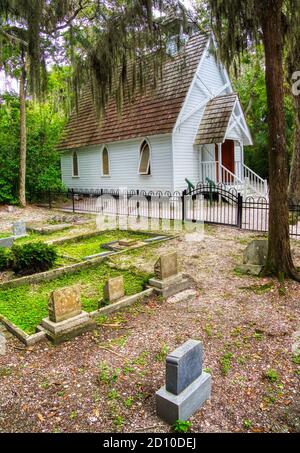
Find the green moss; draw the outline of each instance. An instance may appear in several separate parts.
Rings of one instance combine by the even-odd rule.
[[[0,316],[2,315],[29,334],[34,333],[37,326],[43,318],[48,316],[48,312],[47,307],[49,295],[53,290],[76,284],[81,284],[81,298],[83,309],[89,312],[98,309],[98,301],[102,299],[103,293],[103,288],[107,279],[114,276],[123,275],[125,287],[125,293],[130,296],[143,290],[150,275],[112,269],[106,263],[102,263],[96,268],[81,271],[75,274],[63,276],[54,280],[37,284],[25,285],[20,287],[0,291]]]

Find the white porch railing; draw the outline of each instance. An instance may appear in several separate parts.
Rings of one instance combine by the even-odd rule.
[[[207,178],[215,183],[217,183],[217,170],[218,162],[214,161],[205,161],[204,163],[203,161],[201,167],[202,175],[200,175],[202,178],[202,182],[206,183],[207,182]]]
[[[236,175],[232,173],[232,172],[222,165],[220,166],[221,174],[220,182],[225,185],[230,187],[234,187],[237,191],[246,196],[248,195],[248,189],[245,185],[243,181]]]
[[[222,165],[221,165],[216,161],[207,161],[201,163],[201,173],[202,183],[207,183],[208,179],[216,183],[223,183],[224,185],[233,187],[245,196],[251,195],[255,195],[267,197],[268,195],[268,188],[267,181],[263,179],[248,167],[240,162],[235,162],[235,174]]]
[[[267,180],[265,180],[258,175],[252,170],[248,167],[246,165],[242,164],[242,178],[249,187],[256,193],[261,196],[267,197],[268,195],[268,187]]]

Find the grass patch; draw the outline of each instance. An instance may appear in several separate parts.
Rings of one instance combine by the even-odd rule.
[[[113,269],[103,262],[96,268],[83,270],[74,274],[63,276],[49,282],[44,282],[36,284],[25,285],[15,288],[0,290],[0,316],[3,315],[16,325],[29,334],[35,333],[36,326],[41,322],[43,318],[48,316],[48,311],[47,306],[50,292],[57,289],[78,284],[81,286],[81,298],[83,310],[90,312],[97,309],[99,300],[103,298],[103,288],[108,278],[123,275],[126,295],[130,295],[135,294],[143,290],[151,274],[134,273],[131,271],[124,271]]]
[[[79,242],[68,243],[57,246],[57,250],[59,255],[66,255],[78,259],[83,259],[84,257],[107,251],[107,249],[103,248],[102,245],[114,241],[127,238],[130,239],[137,239],[142,240],[150,237],[146,234],[136,233],[128,231],[124,232],[124,231],[117,230],[112,232],[101,233],[97,236],[86,239],[84,239]]]
[[[0,232],[0,239],[9,237],[13,235],[12,233],[8,233]]]
[[[221,371],[224,376],[227,376],[230,370],[231,370],[232,364],[233,354],[230,352],[226,352],[220,359],[220,367]]]
[[[272,382],[278,382],[279,380],[279,376],[277,371],[273,369],[268,369],[264,374],[264,378]]]
[[[42,234],[34,232],[27,232],[27,236],[16,239],[15,243],[20,244],[22,244],[30,242],[34,242],[41,241],[45,242],[50,240],[61,239],[65,237],[68,239],[79,234],[83,234],[82,231],[82,225],[80,226],[72,226],[60,231],[53,232],[46,234]],[[71,236],[70,233],[74,233]]]

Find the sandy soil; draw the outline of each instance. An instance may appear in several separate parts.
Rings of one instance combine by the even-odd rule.
[[[212,399],[191,419],[193,432],[300,432],[299,366],[293,362],[292,350],[300,331],[300,284],[290,281],[280,284],[275,280],[241,276],[234,272],[235,266],[241,262],[242,250],[255,235],[228,228],[209,227],[202,242],[188,242],[183,236],[160,245],[159,249],[147,250],[142,257],[137,255],[121,259],[121,265],[136,265],[140,268],[150,269],[160,251],[178,250],[181,269],[190,276],[192,283],[189,290],[167,300],[151,299],[147,305],[138,305],[105,320],[96,330],[57,347],[45,342],[28,349],[7,333],[7,355],[0,357],[0,432],[115,432],[168,432],[171,428],[156,417],[154,394],[164,383],[166,353],[190,338],[199,339],[203,342],[205,357],[204,367],[213,374]],[[300,266],[300,243],[293,242],[295,262]]]

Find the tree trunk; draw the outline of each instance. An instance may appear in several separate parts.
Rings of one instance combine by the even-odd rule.
[[[269,177],[270,191],[269,200],[270,204],[269,215],[268,256],[264,271],[265,275],[287,276],[300,281],[300,277],[297,273],[292,260],[290,245],[288,197],[288,156],[285,135],[284,95],[283,56],[282,4],[284,0],[256,0],[262,28],[266,62],[266,81],[268,109],[269,148],[268,152],[269,160]]]
[[[26,72],[25,67],[23,67],[20,79],[19,95],[20,111],[20,144],[19,167],[19,202],[22,208],[26,206],[26,104],[25,106],[26,98]]]
[[[298,96],[294,96],[295,111],[296,121],[295,128],[294,145],[293,156],[290,174],[289,189],[289,202],[296,205],[300,203],[300,93]]]

